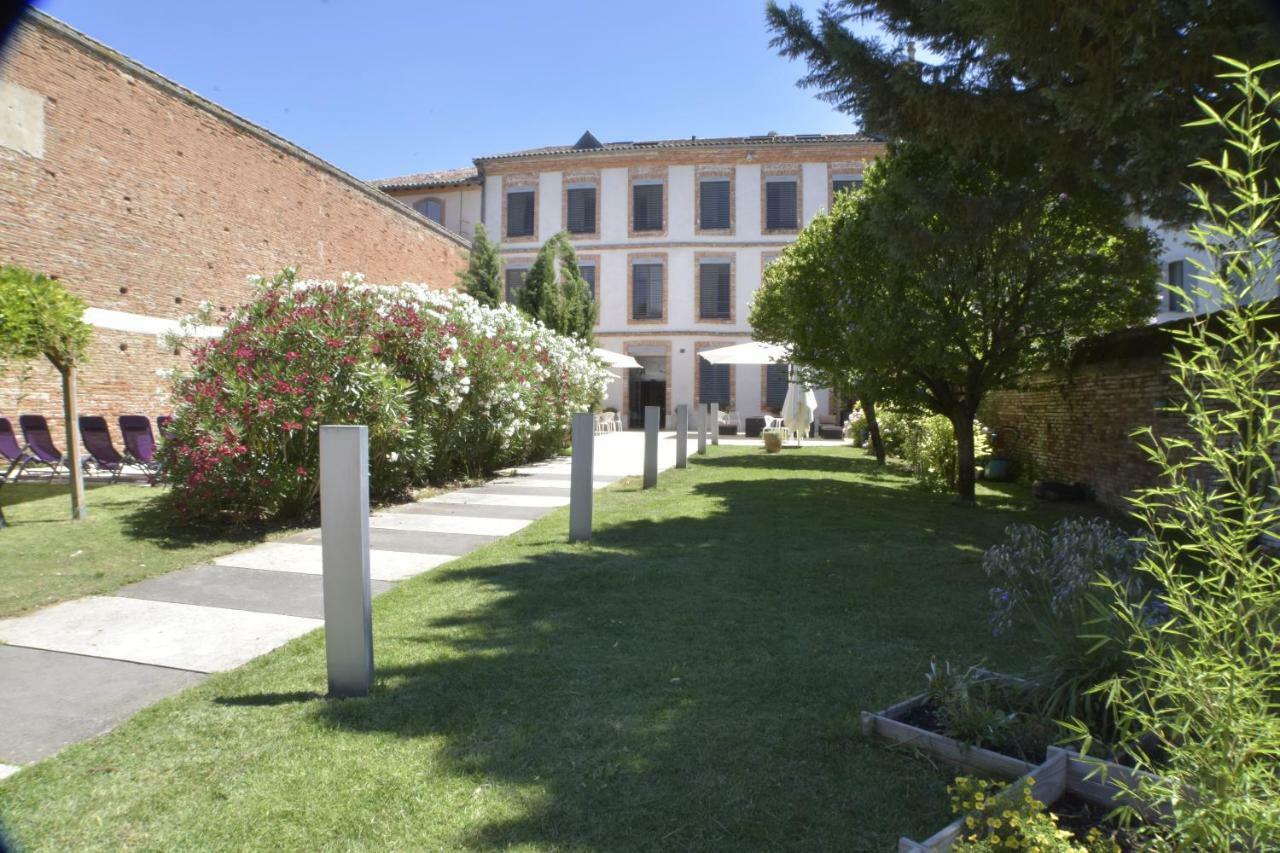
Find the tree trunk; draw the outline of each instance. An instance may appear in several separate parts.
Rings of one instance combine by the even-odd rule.
[[[874,402],[866,399],[861,399],[861,406],[867,423],[868,433],[877,463],[882,466],[886,464],[886,454],[876,415]]]
[[[974,420],[972,413],[962,409],[953,413],[950,417],[957,444],[957,490],[960,501],[973,504],[976,500],[975,487],[976,478],[975,473]]]
[[[83,520],[87,513],[84,498],[84,489],[78,418],[76,379],[74,364],[59,369],[62,375],[64,414],[66,438],[66,459],[69,469],[69,477],[72,509],[71,516],[72,520]]]

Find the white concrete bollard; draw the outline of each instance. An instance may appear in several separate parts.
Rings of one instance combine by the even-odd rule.
[[[336,697],[367,696],[373,683],[373,665],[369,541],[368,432],[366,425],[355,426],[321,426],[320,431],[320,478],[323,590],[329,694]]]
[[[707,437],[709,414],[709,404],[699,404],[697,408],[698,414],[698,437],[697,454],[706,454],[707,450]]]
[[[719,402],[710,403],[709,418],[709,428],[711,432],[711,443],[714,447],[719,445]]]
[[[645,445],[644,452],[643,488],[647,489],[657,486],[657,480],[659,408],[655,406],[645,406],[644,411]]]
[[[681,404],[677,407],[676,414],[677,446],[676,457],[676,469],[682,469],[687,467],[688,418],[689,417],[688,406]]]
[[[572,422],[572,440],[570,514],[569,542],[590,541],[592,532],[594,421],[594,415],[590,413],[575,413]]]

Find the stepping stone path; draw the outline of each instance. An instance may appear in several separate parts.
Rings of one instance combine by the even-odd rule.
[[[210,673],[232,669],[324,624],[319,529],[263,544],[198,565],[129,585],[110,595],[85,597],[0,622],[0,779],[69,745],[102,734],[148,705],[200,682]],[[370,563],[373,595],[515,532],[569,501],[570,459],[562,458],[509,470],[484,485],[442,494],[414,503],[373,512],[370,517]],[[643,435],[636,431],[596,437],[594,487],[599,489],[621,478],[641,474]],[[674,465],[675,438],[667,434],[659,452],[660,469]]]

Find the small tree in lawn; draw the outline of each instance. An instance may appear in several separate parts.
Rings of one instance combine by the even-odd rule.
[[[829,253],[827,260],[806,258],[795,263],[824,270],[827,292],[806,321],[826,325],[836,316],[843,364],[874,381],[887,400],[944,414],[953,424],[958,450],[958,493],[963,501],[975,499],[974,416],[987,391],[1009,385],[1025,373],[1066,362],[1071,345],[1082,338],[1135,324],[1150,316],[1155,300],[1154,240],[1148,232],[1126,226],[1123,208],[1059,194],[1032,178],[1009,178],[974,160],[958,161],[918,146],[898,145],[866,177],[862,192],[843,195],[819,227],[827,233],[815,242],[814,254]],[[780,287],[804,286],[786,261],[776,275]],[[812,328],[805,333],[816,338],[823,333]]]
[[[84,360],[92,330],[82,319],[86,304],[53,279],[15,266],[0,267],[0,361],[26,361],[41,357],[46,357],[61,374],[73,519],[82,519],[85,515],[76,403],[76,368]]]
[[[460,287],[482,304],[488,307],[495,307],[503,302],[503,281],[499,246],[490,240],[483,224],[477,223],[466,270],[458,273]]]
[[[788,248],[766,270],[762,286],[755,293],[748,318],[756,338],[786,346],[793,363],[814,376],[815,384],[828,384],[857,397],[865,418],[873,452],[879,464],[885,464],[885,450],[876,415],[876,403],[881,393],[876,375],[866,364],[854,361],[855,344],[847,338],[856,331],[856,317],[850,315],[850,293],[868,286],[870,282],[856,283],[858,277],[879,276],[884,262],[878,245],[857,232],[866,227],[859,206],[838,198],[835,213],[818,215]]]

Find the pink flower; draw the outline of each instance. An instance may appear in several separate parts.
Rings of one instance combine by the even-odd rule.
[[[282,429],[289,432],[303,429],[303,424],[295,421],[284,421],[281,426]]]
[[[305,466],[297,466],[296,473],[300,476],[307,476],[308,471]]]

